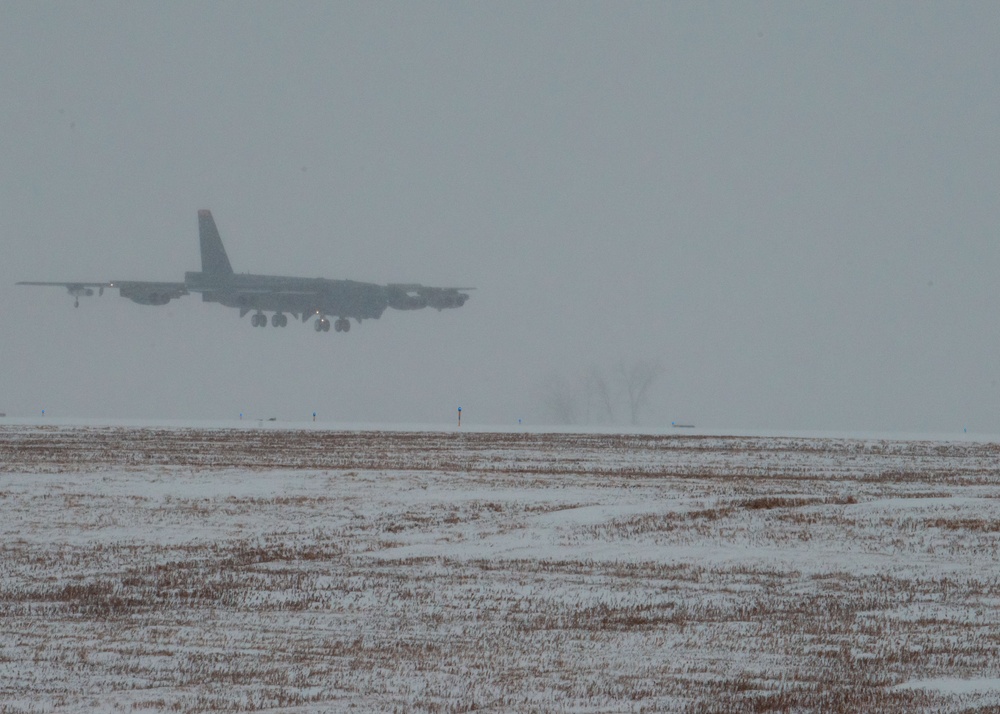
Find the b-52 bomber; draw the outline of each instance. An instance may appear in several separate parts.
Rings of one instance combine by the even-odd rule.
[[[183,282],[157,282],[122,280],[103,282],[18,282],[19,285],[63,286],[75,300],[75,306],[79,308],[79,298],[103,294],[105,289],[116,288],[121,296],[143,305],[164,305],[173,300],[192,293],[200,293],[204,302],[214,302],[240,310],[240,318],[252,312],[251,325],[264,328],[269,323],[275,327],[286,327],[289,315],[306,322],[315,317],[314,327],[317,332],[329,332],[331,324],[338,333],[350,331],[352,317],[359,323],[364,319],[378,319],[386,309],[413,310],[429,307],[439,310],[463,306],[473,288],[442,288],[411,284],[378,284],[336,279],[272,276],[234,273],[211,212],[202,209],[198,213],[202,271],[186,272]]]

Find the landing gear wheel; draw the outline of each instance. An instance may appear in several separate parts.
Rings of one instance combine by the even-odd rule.
[[[318,332],[322,331],[327,333],[330,329],[330,321],[323,316],[316,321],[315,326],[315,330]]]
[[[285,327],[287,324],[287,316],[281,313],[275,313],[271,319],[271,323],[273,327]]]

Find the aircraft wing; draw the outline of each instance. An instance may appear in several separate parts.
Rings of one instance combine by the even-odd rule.
[[[31,281],[19,281],[16,285],[47,286],[57,286],[64,287],[71,291],[80,290],[109,287],[109,282],[53,282]]]
[[[189,294],[185,283],[171,282],[128,281],[88,282],[79,281],[73,282],[21,281],[17,285],[64,287],[75,299],[78,307],[80,297],[86,297],[93,296],[96,288],[98,295],[103,295],[105,288],[117,288],[120,295],[140,304],[151,305],[163,305],[171,300]]]
[[[104,289],[111,286],[109,282],[54,282],[32,281],[22,281],[17,283],[18,285],[41,286],[49,286],[62,287],[66,289],[70,295],[76,298],[76,305],[79,306],[79,297],[93,296],[96,288],[99,295],[103,295]]]

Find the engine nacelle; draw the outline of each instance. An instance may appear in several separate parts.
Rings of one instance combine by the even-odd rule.
[[[418,294],[414,295],[404,292],[399,293],[394,293],[389,296],[388,305],[393,308],[399,310],[414,310],[424,308],[428,306],[428,300],[423,296]]]
[[[417,284],[392,284],[388,286],[388,306],[400,310],[412,310],[430,307],[440,310],[461,307],[470,296],[459,291],[472,288],[442,288],[428,287]]]
[[[141,293],[133,292],[127,293],[123,292],[122,296],[127,298],[138,304],[147,305],[163,305],[168,303],[172,298],[172,296],[154,292],[148,293]]]
[[[463,306],[469,296],[458,292],[440,292],[428,296],[427,303],[429,306],[439,310],[451,308],[457,308]]]
[[[138,304],[159,306],[167,303],[188,293],[183,284],[171,283],[129,282],[115,283],[111,286],[119,288],[120,295]]]
[[[94,296],[94,291],[91,286],[83,284],[66,284],[65,286],[69,294],[77,298],[82,297]],[[103,288],[101,288],[101,292],[103,293]]]

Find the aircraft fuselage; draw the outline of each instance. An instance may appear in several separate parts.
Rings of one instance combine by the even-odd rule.
[[[184,278],[189,291],[201,293],[203,302],[214,302],[243,311],[286,312],[306,319],[313,315],[332,315],[361,319],[378,319],[389,305],[388,288],[377,284],[334,279],[245,274],[222,276],[198,272],[187,272]]]

